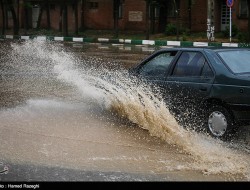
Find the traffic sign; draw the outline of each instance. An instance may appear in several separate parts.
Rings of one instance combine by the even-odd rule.
[[[233,6],[234,2],[234,0],[227,0],[227,6],[231,8]]]

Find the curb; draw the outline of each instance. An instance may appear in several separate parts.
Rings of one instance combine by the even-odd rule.
[[[240,47],[245,48],[250,47],[250,44],[244,43],[227,43],[207,42],[201,42],[181,41],[175,41],[155,40],[145,40],[125,39],[118,39],[98,38],[92,38],[72,37],[67,37],[47,36],[25,36],[5,35],[0,35],[0,39],[6,39],[27,40],[34,40],[32,39],[47,41],[58,41],[75,42],[96,43],[102,43],[123,44],[140,45],[161,46],[167,46],[188,47],[206,47],[210,46],[217,47]]]

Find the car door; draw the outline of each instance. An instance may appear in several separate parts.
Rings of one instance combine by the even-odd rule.
[[[214,74],[212,69],[206,58],[202,52],[203,51],[183,51],[178,58],[178,59],[171,69],[167,78],[164,85],[168,92],[171,96],[170,104],[172,108],[178,111],[192,113],[195,109],[200,108],[201,104],[206,98],[208,96],[212,86],[214,78]]]
[[[165,84],[166,78],[172,63],[178,51],[170,51],[166,50],[164,51],[160,51],[154,54],[141,64],[139,66],[136,70],[138,75],[149,84],[151,85],[153,91],[157,94],[161,93],[161,89],[159,87],[163,84]]]

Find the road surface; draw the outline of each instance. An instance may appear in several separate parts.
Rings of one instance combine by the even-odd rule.
[[[159,99],[150,97],[148,88],[144,84],[138,87],[134,85],[133,80],[126,75],[126,69],[138,63],[155,50],[155,48],[142,46],[109,45],[101,44],[66,43],[33,41],[20,42],[14,41],[0,41],[0,172],[0,181],[249,181],[250,163],[249,149],[250,145],[249,127],[243,127],[240,134],[231,142],[222,142],[194,132],[184,130],[175,120],[168,111],[165,105]],[[144,103],[139,100],[138,93],[142,95]]]

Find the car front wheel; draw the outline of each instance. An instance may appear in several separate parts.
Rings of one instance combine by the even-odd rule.
[[[234,130],[232,129],[236,128],[235,124],[233,120],[232,116],[226,108],[222,106],[216,105],[212,105],[206,115],[206,118],[205,125],[208,132],[212,137],[218,138],[225,139],[231,136]]]

